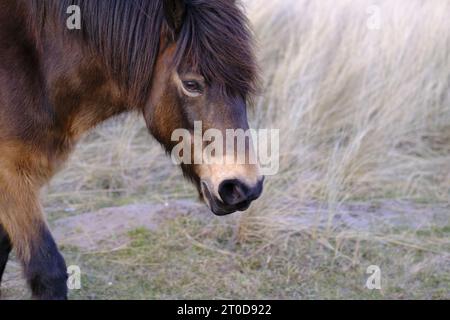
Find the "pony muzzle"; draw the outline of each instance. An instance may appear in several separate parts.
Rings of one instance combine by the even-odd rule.
[[[214,214],[220,216],[231,214],[237,211],[244,211],[248,209],[253,201],[257,200],[261,195],[263,191],[264,177],[260,177],[256,182],[251,184],[242,179],[233,178],[231,179],[226,179],[220,182],[217,186],[212,183],[210,179],[202,179],[201,184],[201,190],[205,201]]]

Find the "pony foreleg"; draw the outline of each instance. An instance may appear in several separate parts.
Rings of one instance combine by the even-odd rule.
[[[6,232],[0,224],[0,286],[1,284],[3,275],[12,247],[9,237]],[[1,295],[1,287],[0,289],[0,297]]]
[[[42,224],[38,239],[39,245],[32,248],[29,261],[23,261],[25,274],[32,291],[33,298],[43,300],[63,300],[67,299],[67,268],[64,260],[58,249],[56,244],[51,234],[46,226]]]
[[[37,192],[22,180],[18,180],[14,185],[12,179],[7,180],[7,184],[0,178],[0,188],[3,192],[0,195],[0,223],[8,235],[11,243],[15,250],[18,258],[21,262],[23,266],[25,276],[32,291],[33,298],[46,300],[55,299],[67,299],[67,269],[63,258],[60,253],[44,219],[38,199]]]

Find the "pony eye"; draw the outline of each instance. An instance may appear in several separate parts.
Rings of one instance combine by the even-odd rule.
[[[182,83],[185,89],[190,92],[192,93],[201,94],[203,91],[203,89],[201,85],[196,81],[188,80],[190,81],[183,81]]]

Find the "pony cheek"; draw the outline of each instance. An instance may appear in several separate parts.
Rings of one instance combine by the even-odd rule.
[[[145,122],[150,134],[169,151],[173,147],[174,143],[172,140],[172,133],[177,129],[182,127],[182,119],[179,118],[179,112],[176,111],[176,107],[172,104],[168,104],[160,103],[161,104],[153,105],[149,104],[144,110],[143,114]]]

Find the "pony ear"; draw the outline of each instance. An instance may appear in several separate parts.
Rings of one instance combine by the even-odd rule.
[[[175,34],[179,33],[183,25],[185,10],[185,5],[184,0],[163,0],[163,4],[166,20],[169,26]]]

